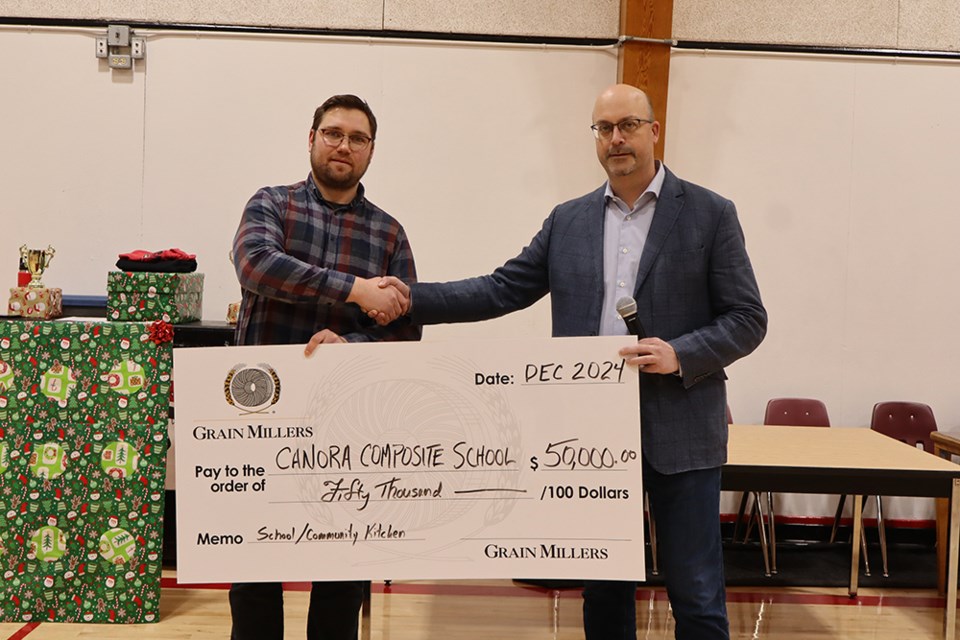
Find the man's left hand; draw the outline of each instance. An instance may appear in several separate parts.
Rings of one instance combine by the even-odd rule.
[[[335,344],[348,342],[343,337],[328,329],[324,329],[319,332],[315,333],[305,347],[304,351],[304,355],[309,357],[318,346],[322,344]]]
[[[637,366],[643,373],[672,374],[679,371],[679,362],[675,351],[669,343],[657,338],[648,337],[640,340],[635,344],[623,348],[618,352],[625,360],[627,364]]]

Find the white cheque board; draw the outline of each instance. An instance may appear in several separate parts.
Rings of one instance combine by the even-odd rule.
[[[226,347],[175,350],[175,374],[178,580],[182,582],[300,581],[356,579],[551,578],[644,579],[644,564],[638,373],[618,356],[618,349],[636,339],[627,337],[575,338],[323,345],[308,359],[300,346]]]

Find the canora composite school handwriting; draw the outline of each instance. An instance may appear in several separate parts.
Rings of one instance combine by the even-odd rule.
[[[454,470],[469,469],[516,468],[517,460],[511,453],[509,446],[492,445],[461,440],[448,447],[440,443],[416,444],[370,442],[362,445],[312,443],[306,446],[282,446],[274,456],[277,469],[284,471],[293,470],[316,471],[320,470],[349,471],[356,469],[431,469],[446,467]],[[204,441],[259,439],[282,439],[291,438],[307,440],[314,437],[313,426],[278,426],[248,425],[244,427],[215,428],[197,424],[192,433],[194,439]]]

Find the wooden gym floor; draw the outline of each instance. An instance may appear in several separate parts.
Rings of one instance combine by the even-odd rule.
[[[569,640],[582,639],[581,597],[578,590],[548,590],[506,581],[419,581],[372,585],[370,640]],[[893,640],[941,637],[943,602],[932,590],[862,590],[858,598],[850,600],[841,589],[803,588],[738,588],[727,591],[732,638],[743,639],[809,640],[817,637],[847,640]],[[227,640],[230,626],[226,587],[217,585],[195,588],[177,585],[173,570],[164,573],[160,623],[148,625],[71,625],[47,623],[0,623],[0,640],[139,640],[147,637],[168,640]],[[657,589],[638,591],[638,638],[664,640],[673,639],[673,625],[664,591]],[[285,600],[287,619],[285,640],[304,640],[307,585],[290,585]]]

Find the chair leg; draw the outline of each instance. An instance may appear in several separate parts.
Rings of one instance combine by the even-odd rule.
[[[744,491],[741,495],[741,499],[734,525],[732,540],[736,542],[745,512],[746,505],[749,497],[749,492]]]
[[[863,515],[861,512],[861,522],[860,531],[862,555],[864,567],[864,574],[869,577],[871,574],[865,529],[863,525]],[[884,576],[887,577],[886,561],[885,534],[882,522],[882,508],[879,496],[878,497],[878,527],[880,532],[881,544],[881,552],[883,557],[884,569]],[[841,517],[846,495],[841,495],[838,504],[829,540],[829,544],[835,542],[839,524]],[[868,496],[863,497],[865,503]]]
[[[771,563],[771,572],[777,575],[776,546],[775,521],[774,501],[772,492],[767,492],[768,508],[768,524],[770,545],[769,543]]]
[[[757,522],[764,564],[765,576],[770,578],[771,574],[767,536],[763,516],[762,500],[759,492],[754,492],[754,498]]]
[[[888,559],[885,532],[885,527],[883,515],[882,500],[882,496],[878,495],[876,496],[877,506],[877,512],[878,530],[880,542],[882,561],[883,577],[889,577],[888,566]]]
[[[863,525],[863,514],[861,510],[861,525],[860,529],[862,554],[864,562],[864,568],[865,576],[871,576],[867,546],[867,542],[865,534],[865,529]],[[866,501],[866,497],[864,497],[864,502]]]
[[[751,492],[751,496],[754,498],[751,507],[750,514],[748,518],[745,532],[742,541],[744,543],[748,542],[754,526],[757,516],[758,505],[757,503],[759,499],[757,492]]]
[[[745,492],[741,501],[741,514],[745,509],[745,503],[749,496],[753,495],[753,502],[742,542],[746,543],[749,539],[755,521],[758,529],[761,548],[764,564],[764,568],[765,576],[769,577],[771,574],[770,555],[768,547],[766,528],[764,521],[762,495],[758,492]]]
[[[839,499],[837,508],[829,540],[829,543],[834,543],[842,513],[846,497],[846,495],[842,494]]]
[[[658,548],[655,521],[649,503],[649,495],[645,494],[644,498],[648,521],[648,527],[650,535],[651,557],[651,571],[652,575],[659,575],[658,566]]]

